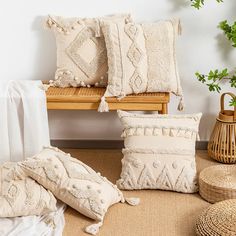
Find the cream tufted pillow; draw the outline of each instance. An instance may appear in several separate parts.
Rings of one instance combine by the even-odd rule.
[[[137,24],[133,23],[124,24],[124,22],[107,22],[103,23],[102,30],[104,35],[107,48],[108,62],[108,85],[98,111],[103,112],[109,110],[108,104],[105,102],[105,98],[114,96],[121,98],[129,94],[147,92],[172,92],[177,95],[182,97],[182,93],[175,54],[176,51],[175,46],[176,38],[180,28],[180,24],[179,20],[167,20],[156,23]],[[180,103],[179,110],[182,110],[182,103]]]
[[[104,87],[107,83],[107,53],[104,38],[101,32],[100,25],[100,21],[121,22],[128,22],[132,20],[129,15],[114,15],[101,18],[66,18],[55,16],[49,16],[46,22],[48,27],[53,30],[56,38],[57,50],[57,70],[55,74],[55,80],[50,82],[50,86],[67,87],[73,86],[74,87],[86,86],[90,87],[90,85],[100,86]]]
[[[147,92],[172,92],[178,96],[182,96],[182,90],[177,66],[176,55],[176,40],[177,36],[181,33],[181,27],[179,19],[173,19],[171,20],[163,20],[156,23],[150,23],[142,24],[142,26],[144,33],[148,58],[148,79]]]
[[[79,212],[88,217],[98,221],[98,223],[86,228],[87,233],[96,233],[101,225],[106,212],[110,206],[118,202],[124,202],[125,200],[119,189],[104,177],[80,161],[63,152],[56,148],[48,147],[43,150],[37,155],[19,164],[22,168],[26,175],[28,175],[52,192],[55,196]],[[134,205],[136,204],[135,199],[126,199],[127,201]]]
[[[123,151],[124,157],[122,161],[122,167],[121,178],[116,182],[119,188],[128,190],[137,189],[157,189],[170,190],[187,193],[192,193],[198,191],[197,182],[197,176],[195,162],[195,143],[198,132],[198,128],[201,114],[185,115],[145,115],[130,113],[122,111],[117,111],[124,128],[123,135],[125,144],[125,148]]]
[[[18,174],[15,163],[4,163],[0,168],[0,217],[12,217],[34,215],[41,215],[49,213],[56,210],[56,200],[52,193],[48,191],[41,186],[32,179],[28,177],[17,178]]]

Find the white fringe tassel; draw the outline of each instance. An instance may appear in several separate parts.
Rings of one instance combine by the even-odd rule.
[[[40,89],[45,90],[43,91],[47,91],[50,86],[51,88],[51,84],[42,84],[41,86],[40,84]]]
[[[92,235],[96,235],[99,231],[100,227],[103,225],[103,221],[97,223],[86,227],[85,230],[85,232]],[[136,206],[140,204],[140,199],[138,198],[124,198],[122,194],[121,201],[123,203],[127,202],[128,204],[132,206]]]
[[[132,206],[136,206],[140,204],[140,198],[125,198],[122,196],[121,202],[123,203],[127,202],[128,204]]]
[[[182,27],[181,22],[182,21],[178,20],[178,35],[182,35]]]
[[[179,102],[178,109],[179,111],[183,111],[185,106],[184,101],[184,99],[182,95]]]
[[[96,19],[96,26],[95,33],[95,37],[101,37],[101,31],[100,33],[101,29],[100,24],[100,20],[98,19]]]
[[[103,221],[100,222],[96,224],[93,224],[89,226],[88,225],[85,229],[85,232],[92,235],[96,235],[99,231],[100,227],[103,225]]]
[[[101,99],[101,100],[100,104],[98,108],[98,112],[109,112],[109,108],[108,104],[105,99],[105,97],[104,95]]]
[[[132,206],[136,206],[140,204],[140,198],[125,198],[125,200],[128,204]]]
[[[197,134],[197,138],[196,139],[197,141],[201,141],[200,138],[199,134]]]

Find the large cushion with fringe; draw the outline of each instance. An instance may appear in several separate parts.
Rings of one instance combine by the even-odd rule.
[[[135,114],[122,111],[117,111],[124,128],[122,136],[124,138],[125,146],[123,150],[124,157],[122,160],[122,170],[120,179],[116,182],[119,188],[128,190],[137,189],[156,189],[169,190],[186,193],[192,193],[198,191],[197,180],[197,176],[195,160],[195,142],[198,135],[198,130],[201,114],[185,115],[181,115]]]

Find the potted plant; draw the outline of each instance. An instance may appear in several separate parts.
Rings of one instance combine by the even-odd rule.
[[[232,93],[223,93],[221,96],[221,109],[218,118],[216,119],[216,123],[208,144],[208,155],[212,158],[220,162],[225,163],[231,164],[236,163],[236,105],[236,96]],[[236,88],[236,72],[230,73],[228,69],[226,68],[222,70],[217,69],[211,70],[208,74],[204,74],[197,72],[195,74],[198,80],[208,86],[209,91],[215,91],[219,93],[221,92],[221,83],[224,81],[228,82],[232,88]],[[233,47],[236,48],[236,21],[230,25],[227,20],[225,20],[219,23],[218,28],[222,30],[227,38],[232,44]],[[224,110],[224,101],[225,95],[232,97],[228,105],[233,106],[233,110]],[[204,4],[204,0],[191,0],[193,7],[200,9]],[[224,0],[215,0],[220,3]]]
[[[228,69],[226,68],[225,68],[221,70],[218,69],[212,70],[207,74],[204,74],[197,72],[195,74],[198,80],[208,86],[209,91],[213,92],[215,91],[219,93],[222,91],[221,85],[223,81],[227,81],[230,85],[232,88],[236,88],[236,71],[230,73]],[[232,47],[236,48],[236,20],[233,24],[229,24],[227,20],[223,20],[225,21],[220,22],[218,26],[219,29],[221,29],[227,38],[232,43]],[[197,9],[199,9],[204,5],[205,1],[206,0],[191,0],[192,4],[191,5]],[[236,106],[236,99],[232,98],[230,101],[229,105],[232,106]],[[223,2],[223,0],[215,0],[219,3]]]

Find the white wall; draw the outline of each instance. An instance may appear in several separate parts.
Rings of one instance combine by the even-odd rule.
[[[232,53],[230,45],[220,34],[216,26],[218,22],[226,18],[233,20],[236,10],[236,1],[225,1],[225,3],[220,5],[211,0],[207,1],[206,7],[199,11],[192,8],[189,5],[190,0],[131,0],[127,1],[115,0],[49,0],[34,1],[30,0],[19,1],[9,0],[5,1],[1,0],[0,9],[0,57],[1,79],[51,79],[55,70],[56,61],[55,48],[55,44],[53,36],[50,32],[43,29],[41,24],[42,16],[49,14],[72,16],[91,17],[114,13],[131,12],[137,21],[154,21],[175,16],[182,18],[183,32],[182,37],[179,38],[178,51],[179,68],[183,87],[185,93],[186,113],[203,112],[204,114],[201,124],[200,131],[201,140],[207,140],[214,124],[215,117],[219,109],[218,103],[219,95],[210,94],[205,86],[196,81],[193,73],[197,70],[205,72],[212,68],[235,67],[236,49]],[[120,139],[121,126],[115,112],[111,112],[107,114],[100,114],[94,111],[65,111],[61,112],[57,111],[49,112],[51,137],[53,139]],[[178,101],[174,96],[170,108],[170,113],[177,113],[176,108]]]

